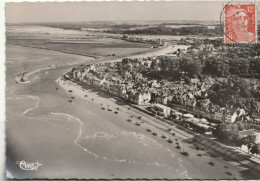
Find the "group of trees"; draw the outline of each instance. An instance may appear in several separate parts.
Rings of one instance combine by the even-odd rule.
[[[237,77],[230,77],[224,82],[218,82],[213,85],[208,91],[209,98],[211,102],[222,107],[232,107],[230,106],[244,108],[249,114],[250,115],[255,112],[259,109],[257,106],[256,100],[253,99],[256,98],[260,97],[260,94],[258,90],[254,90],[250,83],[250,82],[244,80],[244,79]]]
[[[260,154],[260,147],[259,143],[256,143],[256,135],[254,134],[248,134],[248,135],[243,137],[239,135],[239,131],[244,128],[242,123],[231,124],[227,123],[223,123],[219,125],[218,125],[214,131],[213,129],[213,135],[215,136],[221,141],[237,146],[242,147],[240,146],[245,145],[248,147],[248,151],[249,151],[253,154]]]
[[[190,78],[198,77],[198,76],[202,77],[206,75],[213,77],[228,77],[234,75],[243,78],[260,78],[259,68],[260,66],[260,60],[254,59],[246,59],[242,58],[234,59],[223,59],[214,57],[210,57],[205,60],[200,59],[200,58],[195,56],[193,57],[187,55],[176,58],[168,57],[159,57],[160,62],[153,62],[151,68],[152,71],[157,71],[159,70],[161,74],[165,74],[167,76],[164,78],[172,78],[171,72],[178,70],[179,72],[183,72]]]
[[[207,26],[203,25],[192,26],[176,27],[170,27],[164,24],[153,27],[144,28],[129,30],[125,30],[130,26],[121,26],[111,27],[111,29],[106,31],[106,32],[111,33],[131,34],[137,34],[156,35],[213,35],[211,36],[221,35],[224,33],[223,32],[220,28],[216,27],[215,29],[209,29]]]
[[[252,58],[251,59],[245,58],[238,58],[234,59],[228,58],[221,58],[211,57],[206,60],[205,59],[205,64],[203,68],[203,73],[209,75],[216,77],[226,77],[232,75],[236,75],[240,77],[249,78],[260,78],[259,70],[260,64],[260,59],[256,59]]]

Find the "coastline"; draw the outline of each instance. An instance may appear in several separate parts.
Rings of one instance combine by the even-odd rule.
[[[145,57],[162,55],[166,53],[167,52],[171,52],[173,47],[171,46],[166,46],[158,49],[153,49],[145,51],[139,52],[129,55],[120,56],[112,57],[113,58],[109,57],[98,58],[94,57],[95,58],[94,63],[107,62],[118,62],[122,60],[122,58],[126,57],[131,58]],[[67,68],[73,66],[79,65],[78,63],[76,64],[72,64],[58,65],[54,65],[47,67],[45,67],[41,68],[26,72],[22,72],[18,73],[15,77],[15,81],[18,83],[30,83],[30,79],[31,79],[38,74],[44,71],[51,70],[49,69]],[[29,48],[33,48],[46,50],[51,51],[56,51],[58,50],[47,49],[43,48],[31,47],[23,46],[19,45],[19,46]],[[91,57],[86,55],[76,54],[66,52],[58,51],[58,52],[74,55],[78,55],[82,56]],[[111,59],[107,60],[105,60],[109,58]]]

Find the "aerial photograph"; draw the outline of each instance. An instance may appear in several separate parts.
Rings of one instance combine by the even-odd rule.
[[[255,1],[247,4],[227,3],[220,1],[184,1],[94,2],[10,2],[5,4],[6,26],[6,55],[5,64],[6,85],[5,89],[6,107],[6,179],[197,179],[256,180],[260,179],[260,43],[260,30],[256,19],[260,19],[260,6]]]

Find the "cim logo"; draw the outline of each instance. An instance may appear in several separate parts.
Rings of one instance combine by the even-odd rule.
[[[30,163],[23,160],[21,161],[16,161],[16,162],[20,167],[22,170],[37,170],[39,166],[43,165],[41,164],[37,161],[36,163]]]

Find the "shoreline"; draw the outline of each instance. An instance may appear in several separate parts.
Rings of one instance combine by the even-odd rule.
[[[116,56],[108,60],[105,60],[109,58],[109,57],[98,58],[94,57],[95,58],[94,61],[96,61],[92,64],[103,62],[111,62],[111,63],[120,61],[125,57],[131,58],[142,57],[141,55],[146,56],[152,56],[149,54],[153,54],[154,57],[156,53],[157,54],[165,54],[164,50],[165,51],[169,52],[168,48],[173,47],[171,46],[166,46],[158,49],[154,49],[138,52],[133,54],[120,56]],[[83,63],[77,63],[75,64],[55,65],[50,66],[48,67],[40,68],[30,71],[26,72],[22,72],[18,73],[15,77],[15,81],[18,83],[30,83],[30,79],[31,79],[38,74],[42,73],[41,72],[53,69],[63,68],[67,68],[72,66],[76,66],[81,64]],[[43,48],[31,47],[19,45],[15,45],[18,46],[19,46],[27,48],[33,48],[51,51],[56,51],[58,50],[47,49]],[[90,57],[90,56],[80,54],[76,54],[65,52],[59,51],[57,52],[64,53],[74,55],[76,55]]]
[[[252,169],[252,172],[259,172],[260,168],[257,164],[257,162],[251,159],[246,157],[246,155],[242,153],[242,154],[233,149],[222,144],[206,138],[202,135],[197,135],[193,132],[185,129],[181,129],[179,125],[172,123],[170,124],[168,121],[156,116],[156,118],[150,119],[148,118],[152,117],[143,110],[136,105],[130,104],[120,105],[116,103],[118,101],[122,99],[112,96],[112,98],[106,98],[107,93],[103,91],[98,89],[98,91],[103,92],[105,96],[96,95],[95,89],[90,86],[86,89],[79,85],[71,81],[65,80],[61,80],[60,76],[56,81],[56,83],[67,92],[68,94],[71,90],[74,97],[84,100],[85,98],[93,103],[97,104],[101,103],[106,110],[105,102],[102,102],[102,99],[108,99],[109,102],[115,104],[114,106],[109,103],[109,109],[116,110],[119,106],[120,110],[125,109],[132,107],[130,109],[138,114],[133,117],[141,124],[141,127],[144,123],[149,125],[152,130],[157,130],[158,135],[165,135],[170,138],[174,138],[167,130],[169,127],[176,134],[178,138],[182,140],[183,144],[194,145],[198,146],[208,154],[214,157],[220,157],[227,158],[231,159],[231,163],[234,162],[238,164],[247,168]],[[142,115],[142,121],[137,119],[137,115]],[[194,142],[190,140],[195,138],[198,139]],[[140,114],[141,111],[144,114]],[[87,97],[84,96],[87,95]]]

